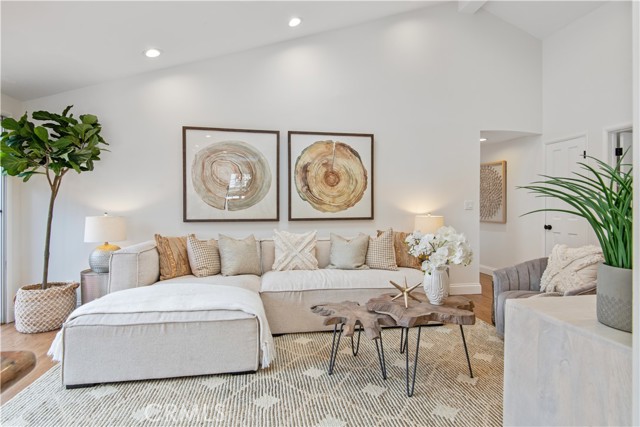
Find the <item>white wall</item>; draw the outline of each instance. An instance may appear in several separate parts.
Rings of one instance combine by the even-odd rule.
[[[75,111],[98,114],[111,149],[92,173],[80,175],[70,173],[63,184],[54,220],[51,279],[77,279],[93,246],[83,243],[83,217],[107,211],[128,217],[128,243],[149,240],[155,232],[178,236],[191,231],[203,237],[225,233],[242,236],[252,232],[261,237],[271,237],[273,228],[297,230],[318,229],[322,238],[331,230],[350,236],[359,231],[370,233],[385,226],[408,230],[412,227],[414,214],[429,211],[444,215],[447,223],[466,233],[476,253],[479,248],[478,211],[463,211],[463,200],[478,202],[480,148],[478,142],[479,129],[515,129],[536,132],[541,131],[541,42],[483,11],[474,15],[458,14],[455,4],[445,4],[424,10],[212,60],[182,66],[27,102],[27,109],[59,110],[72,103]],[[369,132],[375,134],[375,221],[369,221],[270,223],[182,223],[181,128],[185,125],[281,130],[280,213],[286,219],[287,205],[286,131],[291,130]],[[35,179],[27,185],[21,204],[24,217],[22,281],[39,281],[47,192],[46,183]],[[452,284],[478,283],[478,257],[471,266],[453,269]]]
[[[583,133],[587,134],[587,150],[590,155],[604,159],[608,158],[603,132],[605,128],[622,124],[632,124],[632,72],[631,1],[609,2],[543,41],[543,129],[545,142]]]
[[[494,270],[544,256],[544,231],[542,227],[544,222],[541,214],[522,215],[533,210],[543,208],[544,204],[541,199],[535,197],[524,190],[516,190],[517,186],[526,185],[539,178],[539,174],[544,173],[544,159],[540,136],[529,136],[498,143],[481,143],[481,163],[507,160],[507,220],[506,224],[488,223],[480,223],[480,271],[489,274]]]
[[[0,110],[3,116],[19,117],[24,113],[23,108],[22,102],[15,99],[9,96],[4,94],[0,94]]]
[[[635,256],[633,264],[633,295],[634,303],[632,331],[635,331],[633,338],[632,380],[633,388],[632,403],[632,421],[633,425],[640,425],[640,332],[640,287],[640,256]],[[633,23],[632,39],[633,55],[633,124],[635,131],[633,137],[634,151],[640,154],[640,6],[639,2],[634,2],[632,7]],[[640,185],[640,155],[636,155],[634,166],[634,199],[635,203],[633,207],[636,213],[640,210]],[[633,250],[635,254],[640,254],[640,221],[635,220],[633,226],[634,245]]]

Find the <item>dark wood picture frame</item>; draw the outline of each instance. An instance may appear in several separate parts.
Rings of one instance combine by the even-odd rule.
[[[280,171],[280,132],[273,130],[242,129],[192,126],[182,126],[183,192],[183,222],[216,222],[279,221],[280,185],[279,179]],[[213,144],[222,142],[236,144],[240,143],[250,146],[247,149],[261,157],[255,160],[260,166],[267,165],[270,173],[270,183],[265,195],[252,206],[239,210],[226,210],[229,198],[229,185],[226,192],[224,209],[217,208],[210,205],[196,191],[190,176],[192,163],[196,157],[193,152],[200,146],[189,140],[190,134],[195,141],[198,137],[203,143],[209,144],[200,150],[209,147]],[[266,147],[265,140],[271,140],[273,137],[272,147]],[[240,138],[251,139],[250,136],[256,136],[255,140],[241,141],[236,140]],[[228,138],[221,138],[228,133]],[[226,155],[227,151],[219,151]],[[202,139],[202,133],[207,139]]]
[[[374,134],[360,133],[320,132],[300,131],[288,131],[288,220],[293,221],[351,220],[374,220]],[[350,153],[354,153],[351,160],[358,159],[365,172],[366,184],[362,196],[355,204],[337,212],[324,212],[315,207],[309,200],[305,200],[300,194],[297,186],[294,182],[294,170],[299,159],[300,154],[312,145],[328,141],[340,142],[348,147]]]

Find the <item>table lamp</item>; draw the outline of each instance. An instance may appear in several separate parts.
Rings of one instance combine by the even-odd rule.
[[[112,253],[121,247],[107,243],[110,241],[121,241],[126,239],[125,222],[123,217],[110,216],[106,213],[102,216],[90,216],[85,218],[85,223],[84,242],[104,242],[104,244],[96,248],[91,254],[89,258],[89,263],[90,267],[94,272],[101,273],[105,273],[109,271],[109,260]]]
[[[425,234],[434,234],[438,229],[444,225],[444,216],[432,215],[430,213],[425,215],[415,215],[414,230],[418,230]]]

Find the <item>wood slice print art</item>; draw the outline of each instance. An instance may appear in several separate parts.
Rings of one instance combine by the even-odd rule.
[[[343,211],[356,205],[362,198],[368,186],[368,175],[365,167],[358,152],[346,143],[330,140],[316,142],[304,149],[296,161],[294,169],[295,184],[298,195],[315,209],[321,212],[329,212],[333,213]]]
[[[193,187],[198,196],[208,205],[220,210],[233,211],[238,211],[247,209],[261,201],[267,194],[271,186],[272,178],[268,163],[263,154],[245,142],[232,140],[213,143],[199,150],[194,156],[191,169],[191,178]]]

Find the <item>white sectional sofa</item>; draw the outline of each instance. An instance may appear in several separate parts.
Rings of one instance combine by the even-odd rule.
[[[73,319],[67,322],[64,329],[63,382],[67,387],[82,386],[107,382],[248,371],[257,371],[261,361],[260,324],[256,317],[241,311],[227,310],[209,311],[99,314]],[[364,304],[372,297],[395,290],[389,282],[416,284],[423,279],[421,270],[399,267],[398,271],[380,270],[348,270],[326,269],[330,256],[330,240],[317,240],[316,251],[319,269],[313,270],[271,271],[275,255],[274,241],[263,239],[260,243],[262,275],[215,276],[199,277],[188,275],[159,282],[160,271],[159,256],[155,242],[151,241],[123,248],[112,255],[110,262],[109,292],[113,293],[133,288],[148,287],[144,292],[152,297],[155,291],[187,283],[196,283],[244,288],[260,297],[271,333],[278,334],[327,330],[322,318],[309,310],[312,305],[329,302],[354,301]]]

